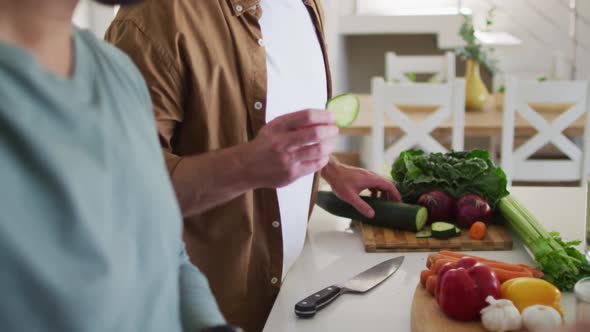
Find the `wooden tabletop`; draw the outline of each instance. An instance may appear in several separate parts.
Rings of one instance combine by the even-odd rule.
[[[503,115],[502,108],[497,106],[493,96],[486,107],[480,111],[467,111],[465,117],[465,136],[474,137],[489,137],[491,136],[500,137],[502,132]],[[368,136],[371,134],[372,122],[372,96],[368,94],[358,94],[361,106],[358,117],[350,127],[340,129],[340,134],[351,136]],[[569,105],[559,104],[554,104],[550,105],[530,105],[541,113],[549,121],[555,120]],[[516,136],[532,136],[537,132],[528,122],[517,116],[516,119]],[[583,136],[585,120],[583,116],[574,123],[574,124],[564,131],[568,137]],[[414,122],[420,122],[428,117],[430,113],[426,108],[421,110],[414,107],[407,106],[406,111]],[[386,123],[385,132],[386,136],[397,136],[404,133],[391,120],[386,117],[385,122]],[[452,128],[452,122],[450,119],[432,133],[436,136],[450,135]],[[432,111],[434,107],[429,108]]]

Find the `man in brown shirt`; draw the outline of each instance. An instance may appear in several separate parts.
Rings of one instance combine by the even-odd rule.
[[[312,185],[316,188],[318,178],[311,175],[319,171],[337,195],[368,216],[375,213],[357,195],[364,189],[380,190],[393,199],[400,199],[394,184],[370,172],[345,166],[330,158],[338,132],[331,114],[321,109],[330,93],[329,74],[323,33],[324,23],[318,0],[148,0],[144,4],[120,11],[105,37],[129,54],[145,77],[153,100],[160,138],[167,164],[185,219],[185,241],[192,260],[208,277],[213,291],[228,321],[252,331],[262,330],[283,278],[303,243]],[[293,208],[288,200],[297,206],[304,197],[304,209]],[[291,216],[303,209],[303,221]],[[262,21],[263,11],[273,20]],[[291,233],[299,234],[294,240]],[[288,193],[295,185],[298,189]]]

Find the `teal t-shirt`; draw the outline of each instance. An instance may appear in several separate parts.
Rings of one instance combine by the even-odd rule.
[[[208,288],[206,279],[188,262],[181,239],[181,217],[159,147],[148,91],[140,74],[127,56],[86,32],[74,30],[75,64],[71,79],[61,78],[43,69],[28,52],[0,41],[0,331],[15,332],[56,331],[63,332],[86,331],[165,332],[196,331],[205,326],[223,323],[223,319]]]

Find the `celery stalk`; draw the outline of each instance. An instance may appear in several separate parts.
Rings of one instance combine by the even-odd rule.
[[[521,238],[526,246],[529,248],[535,257],[537,266],[543,271],[547,280],[553,283],[562,290],[572,290],[576,281],[590,275],[590,264],[584,259],[584,255],[577,251],[573,246],[579,244],[579,242],[564,243],[557,234],[547,232],[534,216],[512,196],[510,195],[501,199],[498,205],[499,210],[503,215],[507,223],[517,236]]]

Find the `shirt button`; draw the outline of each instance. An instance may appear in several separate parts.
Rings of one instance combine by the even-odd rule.
[[[273,285],[278,283],[278,278],[274,277],[271,279],[271,282]]]
[[[256,103],[255,101],[254,108],[257,110],[261,110],[263,107],[263,103],[259,101],[257,101]]]
[[[280,224],[278,221],[274,221],[273,220],[272,225],[274,228],[279,228]]]
[[[263,46],[262,47],[264,46],[264,41],[261,37],[261,39],[258,39],[258,42],[259,46]]]
[[[243,10],[243,6],[238,4],[238,5],[235,6],[235,10],[239,13],[241,13]]]

